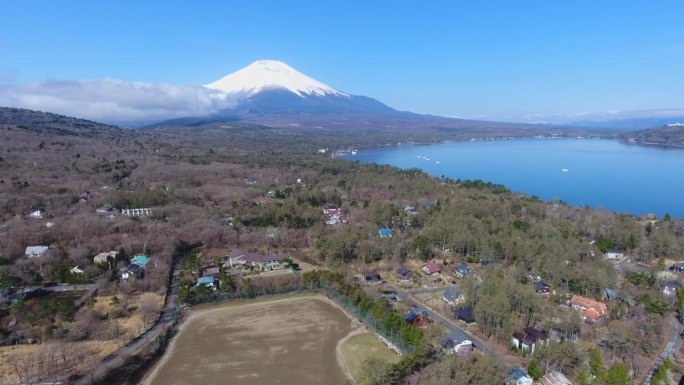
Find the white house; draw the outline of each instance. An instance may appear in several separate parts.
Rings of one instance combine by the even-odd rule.
[[[110,252],[105,252],[97,254],[93,259],[94,264],[103,264],[107,263],[111,260],[112,260],[116,257],[117,251],[108,251]]]
[[[605,259],[610,260],[615,260],[624,258],[624,251],[622,250],[612,249],[605,252]]]
[[[152,210],[148,208],[139,208],[135,209],[123,209],[121,210],[122,214],[126,215],[130,217],[147,216],[152,214]]]
[[[32,212],[28,215],[31,218],[38,219],[42,219],[43,217],[43,212],[40,210],[36,210]]]
[[[85,272],[81,269],[80,269],[78,265],[69,270],[73,274],[82,274]]]
[[[676,290],[683,287],[683,285],[677,281],[671,281],[663,284],[662,293],[667,296],[672,296],[676,294]]]
[[[548,339],[547,335],[544,331],[531,327],[527,327],[521,332],[513,333],[511,343],[518,349],[531,352],[535,352],[536,345],[544,345],[548,343]]]
[[[288,258],[287,256],[279,255],[272,255],[264,256],[257,253],[253,253],[240,250],[234,250],[229,255],[229,263],[230,267],[234,267],[236,265],[242,265],[253,266],[263,270],[273,270],[282,268],[280,261]]]
[[[47,253],[48,249],[49,249],[48,246],[28,246],[25,251],[25,255],[30,258],[39,257],[40,257]]]

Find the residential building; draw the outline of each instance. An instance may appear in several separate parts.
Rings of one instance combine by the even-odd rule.
[[[218,280],[213,277],[209,276],[210,277],[201,277],[197,279],[196,287],[197,286],[198,287],[203,285],[211,288],[215,288],[217,285],[217,281]]]
[[[573,308],[582,312],[582,318],[586,321],[590,321],[594,322],[608,315],[607,305],[603,303],[585,297],[574,295],[571,299],[570,303]]]
[[[96,213],[101,214],[113,214],[119,211],[111,205],[110,204],[106,204],[106,205],[96,209]]]
[[[401,267],[397,269],[397,279],[400,281],[409,281],[413,279],[413,273],[408,269],[404,267]]]
[[[333,215],[340,214],[340,209],[337,205],[333,204],[327,204],[323,209],[324,214],[332,216]]]
[[[452,285],[444,291],[442,299],[449,305],[456,305],[461,303],[465,301],[465,299],[462,293],[456,285]]]
[[[404,208],[404,212],[407,214],[414,215],[418,213],[418,210],[413,206],[407,206]]]
[[[522,368],[517,367],[512,369],[507,377],[506,382],[507,385],[533,385],[533,379],[526,374]]]
[[[546,374],[541,380],[541,385],[573,385],[571,381],[564,375],[559,372],[555,371]]]
[[[463,307],[458,309],[455,313],[456,318],[466,323],[467,324],[471,324],[475,323],[474,310],[475,309],[471,306],[467,306],[469,307]]]
[[[127,267],[123,269],[120,275],[120,279],[123,280],[127,280],[130,278],[142,278],[144,275],[144,268],[140,266],[135,264],[132,264]]]
[[[514,332],[511,341],[514,346],[518,349],[532,353],[534,352],[537,345],[545,345],[548,341],[548,336],[544,331],[537,329],[533,327],[527,327],[521,332]]]
[[[27,246],[25,250],[25,255],[29,258],[41,257],[45,255],[48,251],[49,247],[47,246]]]
[[[441,344],[443,349],[444,349],[448,352],[452,352],[461,355],[467,355],[472,351],[474,347],[473,343],[468,335],[463,332],[459,330],[454,330],[443,340]]]
[[[229,263],[230,267],[235,267],[236,265],[247,266],[251,266],[259,269],[268,271],[282,268],[280,261],[288,258],[287,256],[281,255],[274,255],[264,256],[260,254],[237,249],[233,251],[229,254]]]
[[[34,210],[36,211],[32,211],[28,216],[31,218],[38,219],[42,219],[44,214],[43,215],[43,211],[39,210]]]
[[[144,268],[148,265],[149,261],[149,257],[148,257],[144,255],[136,255],[131,259],[130,263],[141,267]]]
[[[683,287],[683,286],[680,282],[676,281],[670,281],[663,284],[662,293],[667,296],[672,296],[676,294],[676,290]]]
[[[392,236],[392,230],[389,228],[385,227],[378,229],[378,235],[382,238],[391,238]]]
[[[97,254],[93,259],[94,264],[103,264],[112,262],[115,258],[117,254],[117,251],[108,251],[110,252],[105,252]]]
[[[202,273],[201,277],[211,277],[217,279],[221,278],[220,277],[220,268],[218,267],[210,267],[212,268],[207,268],[202,271]]]
[[[465,263],[461,263],[453,269],[453,272],[456,277],[461,278],[468,276],[471,272],[471,270],[469,266]]]
[[[441,272],[441,266],[438,264],[433,262],[429,262],[427,263],[421,267],[421,271],[425,274],[432,276],[436,276],[440,274]]]
[[[82,274],[85,272],[81,269],[80,269],[78,265],[70,269],[70,273],[75,274]]]
[[[137,208],[135,209],[123,209],[122,208],[121,213],[130,217],[133,217],[148,216],[152,214],[152,210],[149,208]]]
[[[605,252],[605,259],[610,260],[615,260],[624,258],[624,250],[614,249],[612,249]]]
[[[534,289],[536,293],[541,293],[545,294],[550,292],[550,286],[542,281],[535,282]]]
[[[365,283],[377,283],[381,281],[381,277],[379,273],[375,271],[370,271],[372,272],[367,272],[363,274]]]
[[[671,266],[670,266],[669,270],[677,272],[684,272],[684,263],[676,263]]]

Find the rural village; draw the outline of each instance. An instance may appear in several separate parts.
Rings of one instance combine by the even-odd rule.
[[[208,131],[198,146],[170,130],[122,134],[119,129],[64,117],[12,110],[0,122],[3,150],[0,160],[0,344],[0,377],[3,383],[107,383],[113,378],[142,379],[175,334],[176,326],[195,311],[227,303],[249,303],[254,300],[317,294],[328,298],[363,326],[363,333],[348,340],[358,344],[352,355],[341,353],[351,381],[361,384],[408,383],[415,384],[456,383],[529,385],[675,383],[684,372],[684,354],[679,333],[684,312],[684,223],[668,217],[634,216],[538,200],[490,183],[431,177],[420,171],[348,162],[318,151],[327,142],[292,148],[266,141],[249,152],[240,145],[253,139],[247,129],[230,141],[220,142]]]

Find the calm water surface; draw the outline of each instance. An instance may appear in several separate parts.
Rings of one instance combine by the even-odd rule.
[[[371,163],[389,164],[402,168],[420,168],[433,175],[464,179],[478,179],[503,184],[511,189],[549,200],[557,198],[574,205],[601,207],[611,210],[636,214],[656,213],[660,216],[668,212],[675,217],[684,217],[684,150],[633,145],[611,140],[581,139],[530,139],[515,140],[463,142],[431,145],[404,145],[391,148],[359,150],[356,155],[348,155],[347,159]]]

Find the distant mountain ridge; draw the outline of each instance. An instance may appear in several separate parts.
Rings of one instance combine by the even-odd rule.
[[[98,137],[120,135],[128,131],[117,126],[51,113],[20,108],[4,107],[0,107],[0,126],[4,126],[33,131],[50,133],[65,136],[77,136]]]
[[[325,130],[340,132],[418,132],[426,133],[435,132],[438,136],[448,133],[460,139],[475,137],[494,137],[546,135],[561,134],[566,131],[558,126],[469,120],[418,114],[394,109],[373,98],[351,94],[341,91],[299,72],[285,63],[273,60],[260,60],[204,86],[221,93],[217,97],[230,106],[218,112],[205,116],[186,117],[159,122],[145,128],[214,125],[239,121],[245,123],[292,129]]]
[[[684,147],[684,124],[676,123],[678,124],[671,124],[644,130],[622,134],[620,138],[627,141],[648,144],[652,144],[676,147]]]

